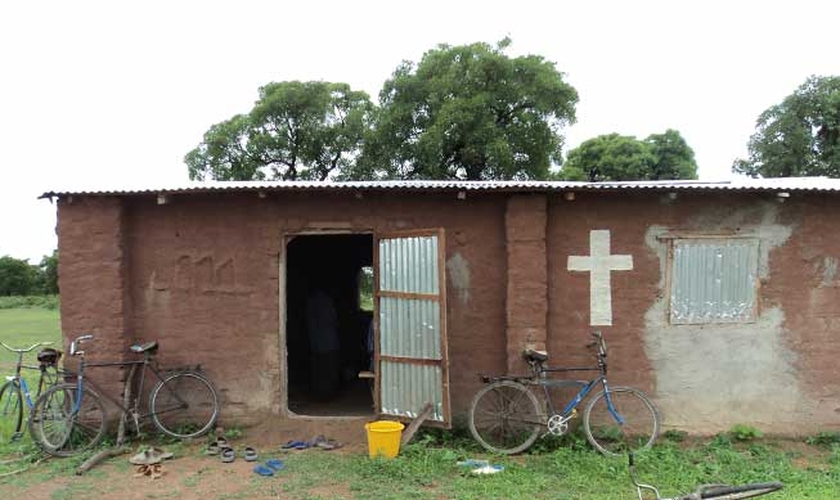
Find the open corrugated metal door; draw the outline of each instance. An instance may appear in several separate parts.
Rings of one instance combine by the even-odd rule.
[[[428,419],[445,425],[451,424],[446,336],[445,263],[444,233],[442,229],[398,232],[377,237],[376,253],[378,276],[375,284],[378,312],[376,343],[377,404],[380,414],[410,419],[416,417],[426,403],[432,403],[432,416]]]

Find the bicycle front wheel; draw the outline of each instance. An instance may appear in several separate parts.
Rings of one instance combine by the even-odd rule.
[[[585,435],[592,446],[603,454],[612,455],[649,448],[655,440],[659,431],[659,419],[657,409],[641,391],[628,387],[610,387],[608,392],[600,392],[592,398],[585,410],[583,419]]]
[[[469,414],[469,428],[474,438],[486,449],[494,453],[507,454],[519,453],[529,448],[537,438],[543,422],[538,401],[534,394],[525,386],[513,381],[504,380],[491,383],[477,392],[472,401]]]
[[[65,457],[72,456],[94,447],[102,440],[106,432],[107,422],[105,408],[100,396],[90,389],[84,388],[80,397],[78,387],[74,384],[63,384],[54,386],[42,394],[34,404],[29,421],[30,435],[43,451],[54,456]]]
[[[210,431],[218,418],[219,412],[219,401],[217,393],[211,382],[198,372],[188,371],[182,371],[167,375],[155,385],[150,395],[149,408],[153,422],[158,429],[169,436],[182,439],[200,436]]]
[[[22,426],[23,408],[23,402],[20,387],[16,380],[10,380],[0,388],[0,444],[6,444],[19,437]]]
[[[757,497],[780,490],[784,486],[780,482],[771,482],[769,483],[757,483],[735,486],[709,486],[701,489],[699,498],[709,500],[738,500]],[[698,498],[695,496],[691,496],[687,498]]]

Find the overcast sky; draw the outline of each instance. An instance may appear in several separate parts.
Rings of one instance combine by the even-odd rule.
[[[461,44],[512,37],[511,55],[534,53],[554,62],[579,92],[578,122],[566,130],[567,149],[597,135],[614,132],[642,137],[671,128],[679,130],[696,153],[701,180],[729,179],[732,160],[744,154],[758,114],[787,96],[810,75],[840,74],[839,4],[836,0],[775,2],[719,1],[496,1],[466,2],[429,0],[409,2],[319,1],[274,2],[151,1],[73,1],[2,1],[0,9],[0,254],[37,262],[56,247],[54,205],[36,198],[45,191],[108,185],[153,187],[187,181],[183,155],[197,145],[208,126],[251,109],[258,87],[272,81],[317,80],[344,82],[374,97],[401,60],[417,60],[437,43]]]

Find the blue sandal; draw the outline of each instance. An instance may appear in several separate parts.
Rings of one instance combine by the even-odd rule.
[[[274,471],[279,471],[284,469],[285,468],[285,464],[281,460],[274,458],[270,459],[268,459],[265,464],[266,466]]]
[[[274,475],[274,470],[266,465],[259,464],[252,469],[257,474],[261,476],[268,477]]]
[[[285,450],[292,449],[302,450],[310,447],[309,443],[302,441],[291,440],[284,444],[280,448]]]

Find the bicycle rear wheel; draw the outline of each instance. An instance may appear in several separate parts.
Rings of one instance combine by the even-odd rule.
[[[543,422],[538,401],[534,394],[525,386],[516,382],[504,380],[491,383],[477,392],[472,401],[469,414],[469,428],[474,438],[485,448],[493,453],[510,454],[519,453],[529,448],[537,438]]]
[[[157,428],[167,435],[180,439],[200,436],[210,431],[218,418],[219,412],[219,401],[217,393],[210,381],[201,374],[193,371],[180,371],[166,376],[156,384],[150,395],[149,408],[153,422]]]
[[[607,394],[603,391],[594,396],[586,407],[583,420],[585,433],[588,440],[596,449],[607,455],[615,455],[647,448],[653,444],[659,432],[659,418],[656,408],[641,391],[628,387],[610,387],[609,392],[609,399],[612,404],[612,410],[608,405]]]
[[[712,486],[700,489],[700,498],[710,500],[738,500],[757,497],[780,490],[784,486],[780,482],[771,482],[769,483],[757,483],[735,486]]]
[[[10,380],[0,388],[0,444],[5,444],[10,442],[20,436],[23,419],[23,402],[20,387],[16,380]]]
[[[89,388],[84,388],[79,401],[78,388],[76,384],[62,384],[53,387],[42,394],[35,402],[29,421],[29,429],[32,437],[42,450],[51,455],[62,457],[72,456],[96,446],[104,437],[107,425],[105,408],[100,396]],[[78,403],[78,411],[74,410]]]

